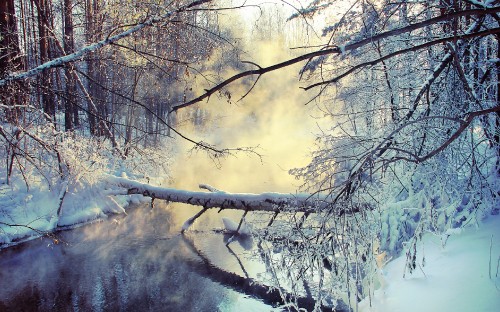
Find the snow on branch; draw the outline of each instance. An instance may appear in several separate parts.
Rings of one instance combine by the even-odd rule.
[[[190,191],[154,186],[125,178],[107,175],[106,179],[108,183],[125,189],[118,194],[125,195],[139,194],[156,199],[161,199],[173,202],[183,203],[193,205],[201,206],[205,209],[215,208],[228,209],[233,209],[249,211],[263,211],[274,212],[279,211],[288,207],[293,207],[293,212],[302,212],[313,213],[326,208],[328,204],[325,200],[321,200],[308,194],[264,193],[259,194],[245,193],[210,192]]]
[[[435,40],[427,42],[423,44],[400,50],[391,53],[376,59],[356,65],[339,75],[331,79],[315,83],[303,88],[304,90],[308,90],[317,87],[317,86],[335,83],[355,72],[363,68],[376,65],[377,64],[394,57],[411,52],[417,51],[435,45],[453,41],[483,36],[500,33],[500,27],[494,28],[478,32],[469,33],[449,36]],[[446,65],[452,55],[448,53],[442,64]],[[435,70],[434,73],[441,73],[442,70]],[[309,70],[309,67],[303,69],[302,71]],[[311,64],[311,66],[317,66],[317,64]]]
[[[60,67],[68,63],[74,62],[82,59],[85,55],[95,51],[107,45],[114,43],[139,31],[146,27],[151,26],[160,22],[164,21],[178,13],[211,1],[212,0],[198,0],[172,11],[170,11],[159,17],[153,17],[142,23],[140,23],[123,32],[92,44],[85,47],[73,53],[49,61],[27,71],[11,75],[3,79],[0,79],[0,86],[4,86],[11,82],[22,80],[38,75],[43,71],[53,68]]]

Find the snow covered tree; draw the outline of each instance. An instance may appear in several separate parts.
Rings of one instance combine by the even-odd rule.
[[[427,231],[442,233],[451,228],[460,227],[498,211],[498,144],[494,134],[499,132],[497,121],[499,109],[498,100],[498,8],[493,1],[429,1],[425,2],[355,1],[335,24],[324,29],[327,40],[325,47],[338,46],[341,54],[310,60],[302,72],[313,81],[306,89],[319,89],[319,104],[332,121],[332,128],[322,130],[313,160],[308,166],[291,171],[307,181],[304,187],[312,192],[327,194],[331,208],[323,215],[309,216],[313,224],[321,224],[320,230],[313,230],[309,240],[312,250],[323,250],[329,247],[343,250],[345,272],[350,272],[349,266],[355,264],[363,273],[356,276],[362,284],[370,280],[368,264],[373,251],[388,255],[397,254],[408,243],[408,270],[413,271],[417,265],[415,242]],[[321,11],[328,12],[334,1],[315,1],[302,14],[312,16]]]

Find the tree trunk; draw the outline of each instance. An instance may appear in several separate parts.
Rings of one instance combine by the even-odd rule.
[[[51,47],[50,36],[48,28],[51,27],[50,19],[51,17],[51,8],[49,0],[39,0],[34,2],[37,6],[38,21],[39,47],[40,64],[48,62],[51,57]],[[55,102],[52,93],[52,76],[50,72],[46,70],[42,72],[39,82],[41,95],[42,107],[47,118],[53,122],[55,121]]]
[[[96,55],[93,55],[89,55],[87,59],[87,74],[91,79],[88,83],[88,87],[89,91],[90,99],[88,99],[87,108],[88,113],[89,129],[92,135],[98,135],[98,114],[97,110],[95,106],[97,84],[95,81],[96,77],[96,73],[98,70],[98,64],[95,59]],[[92,44],[97,37],[95,28],[97,15],[96,17],[98,7],[94,0],[86,0],[85,5],[85,18],[86,28],[85,32],[86,40],[88,44]],[[94,100],[94,103],[89,102]]]
[[[496,164],[496,171],[499,176],[500,174],[500,112],[495,113],[495,123],[493,140],[495,145],[497,159]],[[500,106],[500,63],[497,62],[496,65],[496,104]],[[497,57],[498,59],[500,56],[500,40],[499,36],[495,36]],[[497,190],[497,193],[500,194],[500,190]]]
[[[76,83],[71,68],[71,64],[68,64],[65,69],[66,93],[66,97],[64,101],[65,105],[65,131],[71,131],[79,124],[78,111],[76,103]],[[63,6],[64,4],[63,12],[64,22],[63,35],[64,51],[66,55],[70,54],[74,52],[74,38],[73,31],[72,8],[72,0],[64,0]]]
[[[0,79],[6,77],[12,72],[24,70],[24,60],[20,56],[20,52],[16,17],[15,13],[14,0],[1,0],[0,5]],[[20,110],[18,106],[25,104],[26,98],[22,89],[24,84],[21,82],[16,82],[9,86],[4,86],[0,87],[0,102],[4,104],[8,107],[5,112],[6,122],[16,123],[20,116]]]

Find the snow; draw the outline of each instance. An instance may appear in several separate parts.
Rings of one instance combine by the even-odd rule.
[[[452,311],[456,312],[477,311],[500,311],[500,273],[498,267],[500,259],[500,216],[492,216],[478,227],[470,227],[460,231],[449,231],[447,239],[431,234],[425,235],[419,247],[420,253],[417,268],[413,273],[405,272],[406,259],[405,254],[387,264],[381,271],[382,288],[376,290],[370,306],[368,297],[360,303],[360,311],[368,312],[389,311]]]
[[[23,175],[18,169],[17,162],[11,176],[7,179],[7,166],[0,166],[0,249],[31,239],[45,235],[56,230],[70,228],[105,218],[112,214],[126,214],[125,206],[147,200],[142,195],[120,196],[116,189],[109,189],[105,174],[119,175],[153,183],[157,185],[167,184],[170,178],[169,172],[164,169],[169,166],[173,151],[167,148],[160,154],[150,149],[142,155],[134,155],[126,159],[115,159],[109,156],[110,142],[100,142],[75,135],[75,138],[67,137],[64,141],[57,144],[60,157],[66,165],[63,179],[58,169],[56,155],[40,152],[39,158],[43,164],[51,164],[37,167],[24,164]],[[51,128],[42,128],[32,131],[31,137],[40,136],[39,141],[43,142],[53,140],[57,137]],[[3,133],[12,133],[17,129],[0,125]],[[150,176],[151,171],[159,176]]]
[[[228,218],[224,217],[223,216],[222,220],[225,230],[231,233],[236,233],[242,235],[251,235],[251,231],[249,226],[248,225],[244,220],[239,230],[238,229],[238,224],[240,223],[235,222]]]
[[[23,191],[22,187],[15,184],[10,186],[4,184],[0,186],[0,245],[12,243],[16,239],[28,238],[34,236],[38,236],[38,233],[29,228],[36,229],[40,231],[48,231],[55,227],[57,220],[51,212],[46,209],[46,207],[57,207],[57,195],[45,189],[28,192]],[[18,225],[23,224],[29,227],[13,226],[7,226],[7,224],[14,225]]]
[[[31,185],[29,190],[22,184],[24,183],[19,177],[15,177],[10,185],[0,183],[0,248],[7,247],[26,240],[35,238],[60,228],[72,227],[105,218],[110,214],[126,213],[124,208],[131,200],[124,196],[112,198],[105,193],[100,191],[102,184],[97,184],[93,186],[87,185],[83,188],[72,186],[64,196],[60,217],[56,214],[60,205],[61,191],[56,187],[50,189],[42,183]]]

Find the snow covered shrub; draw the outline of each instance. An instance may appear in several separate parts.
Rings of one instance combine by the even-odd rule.
[[[108,172],[111,158],[113,158],[113,149],[109,141],[96,138],[86,137],[72,133],[61,133],[61,141],[56,143],[60,156],[61,160],[64,164],[66,173],[68,178],[72,184],[79,184],[84,183],[89,185],[93,185],[102,179],[103,174]]]
[[[149,182],[156,178],[155,183],[163,183],[169,179],[168,169],[172,156],[171,149],[160,147],[133,150],[125,160],[110,141],[101,137],[92,137],[81,133],[57,131],[52,124],[44,122],[37,114],[28,115],[35,121],[15,126],[7,123],[0,125],[0,156],[5,165],[0,166],[2,190],[0,194],[0,221],[2,225],[0,236],[0,243],[7,243],[33,235],[37,236],[58,226],[66,226],[86,222],[104,217],[109,213],[122,213],[126,210],[122,207],[129,201],[128,197],[112,198],[106,192],[106,174],[128,175]]]
[[[149,183],[153,183],[160,185],[164,185],[170,183],[171,181],[170,169],[172,164],[175,147],[170,141],[165,140],[152,147],[136,148],[129,151],[129,155],[123,159],[113,158],[112,171],[114,174],[119,176],[124,174],[132,178],[141,179],[145,179]]]
[[[426,233],[430,232],[441,235],[452,229],[473,223],[494,212],[498,204],[497,151],[481,129],[482,124],[478,121],[471,125],[471,130],[462,132],[455,140],[448,142],[449,133],[457,128],[456,122],[444,116],[433,118],[423,118],[400,125],[388,125],[380,122],[373,122],[368,129],[361,113],[359,118],[342,119],[337,115],[337,125],[321,133],[317,140],[317,148],[309,165],[291,171],[306,181],[304,189],[317,194],[330,203],[330,208],[307,216],[295,214],[286,222],[289,226],[280,228],[268,240],[285,239],[286,243],[279,253],[269,250],[269,259],[278,259],[275,266],[282,267],[284,262],[288,276],[308,275],[315,283],[307,287],[316,290],[316,297],[322,300],[329,300],[324,291],[339,296],[349,294],[345,301],[353,303],[362,298],[370,295],[377,283],[377,257],[384,255],[381,261],[399,255],[406,248],[408,271],[413,271],[417,265],[417,242]],[[421,155],[429,155],[437,149],[441,149],[431,157],[420,159]],[[265,229],[268,235],[275,232]]]

